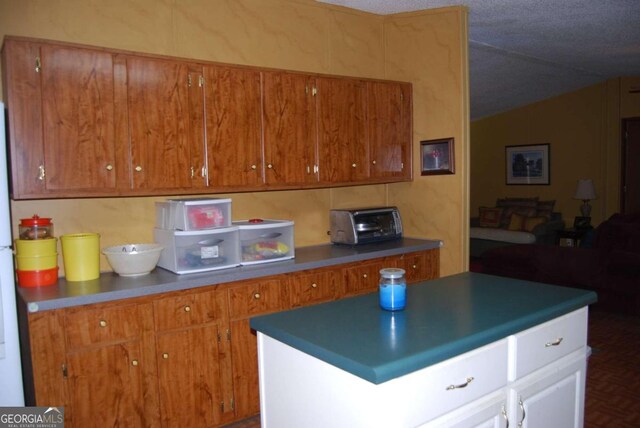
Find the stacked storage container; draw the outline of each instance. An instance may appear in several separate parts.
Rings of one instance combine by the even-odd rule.
[[[251,219],[251,220],[232,222],[235,226],[239,227],[240,235],[241,257],[241,264],[246,265],[263,263],[293,259],[295,250],[294,245],[293,221],[281,220],[259,219]]]
[[[157,265],[178,274],[201,272],[240,266],[239,227],[231,225],[231,199],[201,198],[196,199],[169,199],[165,202],[156,202],[156,227],[154,231],[155,241],[165,247]]]

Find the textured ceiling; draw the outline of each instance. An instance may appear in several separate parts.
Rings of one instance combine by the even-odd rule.
[[[323,2],[379,14],[389,14],[465,4],[469,9],[469,44],[471,120],[479,119],[619,76],[640,76],[640,0],[317,0]]]

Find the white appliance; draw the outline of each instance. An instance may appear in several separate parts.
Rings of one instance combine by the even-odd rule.
[[[0,381],[0,407],[9,406],[24,406],[24,399],[18,331],[18,321],[16,305],[16,294],[12,248],[11,223],[9,205],[8,176],[4,104],[0,101]]]

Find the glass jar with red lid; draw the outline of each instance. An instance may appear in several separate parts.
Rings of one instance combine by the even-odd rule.
[[[28,240],[46,239],[54,237],[53,228],[53,223],[51,222],[51,218],[42,218],[35,214],[33,217],[20,220],[19,229],[19,239]]]

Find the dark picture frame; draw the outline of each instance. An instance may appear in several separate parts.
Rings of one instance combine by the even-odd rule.
[[[455,174],[454,138],[444,138],[446,139],[427,140],[421,141],[421,175],[425,176],[430,175],[434,175]]]
[[[517,145],[505,147],[506,173],[506,185],[550,185],[550,144],[540,144],[538,145]]]

